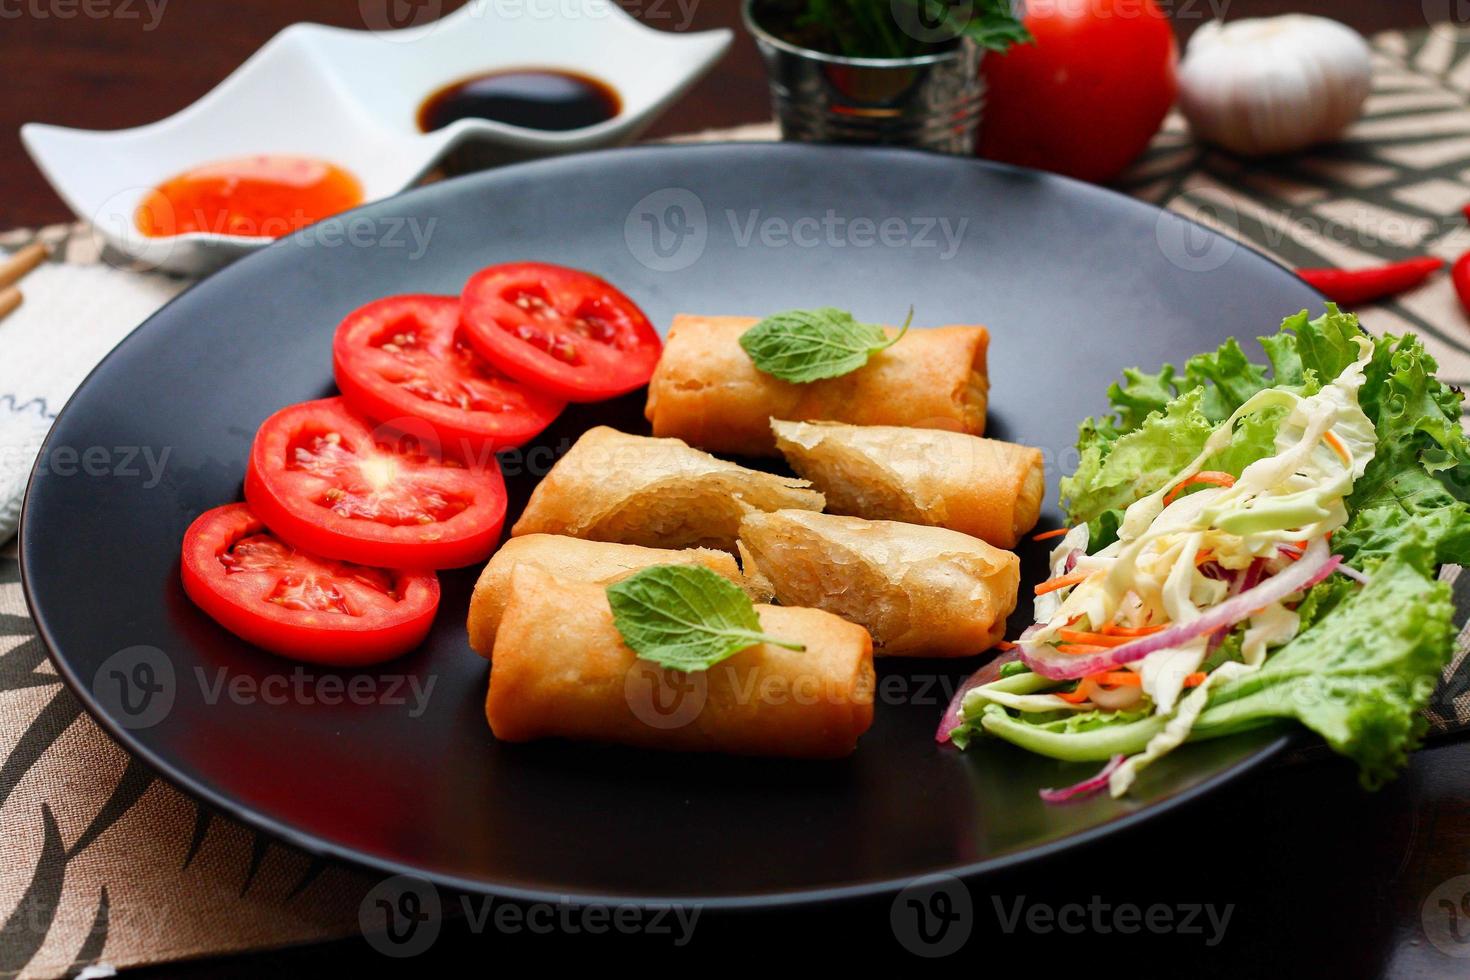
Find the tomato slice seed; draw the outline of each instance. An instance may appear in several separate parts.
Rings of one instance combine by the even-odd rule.
[[[337,582],[350,581],[394,602],[401,598],[395,590],[391,576],[384,570],[301,554],[268,533],[257,533],[240,539],[228,550],[221,553],[218,559],[227,576],[252,573],[265,575],[276,579],[275,585],[263,594],[263,600],[294,610],[361,616],[365,611],[345,594]]]
[[[421,525],[441,522],[465,510],[470,502],[463,497],[442,491],[428,480],[412,478],[402,473],[398,454],[375,449],[356,451],[334,431],[323,434],[303,434],[292,442],[286,463],[287,469],[304,471],[331,482],[316,501],[342,517],[363,519],[390,526]]]

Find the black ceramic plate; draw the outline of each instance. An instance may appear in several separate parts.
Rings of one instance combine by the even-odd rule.
[[[443,613],[424,648],[359,680],[278,660],[235,640],[192,607],[178,584],[181,533],[201,510],[239,498],[246,453],[258,423],[282,405],[331,393],[330,338],[341,316],[366,301],[395,292],[454,293],[478,267],[511,260],[546,260],[594,270],[625,290],[662,326],[678,311],[752,314],[833,303],[871,320],[898,322],[912,303],[919,324],[982,322],[991,327],[992,435],[1044,448],[1052,490],[1043,526],[1056,526],[1055,478],[1068,468],[1077,421],[1105,407],[1105,386],[1125,367],[1180,359],[1232,336],[1255,337],[1319,298],[1283,269],[1190,223],[1113,193],[1035,173],[916,153],[774,144],[623,150],[545,161],[444,183],[369,207],[240,262],[176,299],[118,347],[61,412],[31,484],[22,524],[22,562],[31,609],[62,675],[117,740],[176,783],[222,810],[312,851],[424,876],[443,884],[510,895],[698,899],[714,904],[774,903],[885,889],[927,872],[977,873],[1109,832],[1224,783],[1281,747],[1269,734],[1188,746],[1148,771],[1129,798],[1047,808],[1036,790],[1080,779],[1090,767],[1064,765],[985,741],[964,755],[931,740],[949,688],[969,664],[883,663],[875,724],[848,760],[812,763],[669,755],[579,744],[497,745],[482,716],[489,666],[467,648],[463,619],[474,570],[444,575]],[[539,442],[557,452],[591,423],[641,429],[641,397],[571,411]],[[550,454],[515,458],[508,473],[513,520],[534,480],[523,472]],[[1027,580],[1038,580],[1041,547],[1025,552]],[[166,461],[155,481],[142,450]]]

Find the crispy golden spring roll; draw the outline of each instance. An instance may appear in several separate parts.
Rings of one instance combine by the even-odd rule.
[[[521,517],[512,530],[514,537],[539,532],[662,548],[709,547],[733,552],[740,520],[746,512],[789,508],[821,510],[823,495],[807,488],[807,482],[748,469],[691,448],[677,439],[659,439],[630,435],[603,426],[588,430],[536,487]]]
[[[700,564],[744,587],[744,579],[732,556],[726,552],[700,548],[680,550],[656,549],[624,544],[591,541],[560,535],[532,534],[510,539],[493,556],[480,575],[471,598],[468,617],[468,632],[471,647],[483,656],[490,656],[501,617],[509,595],[511,571],[519,564],[534,565],[562,579],[605,586],[647,567],[664,564]]]
[[[871,642],[865,630],[822,611],[758,605],[761,629],[782,639],[805,644],[804,652],[763,644],[746,649],[702,672],[672,672],[635,656],[616,630],[603,587],[562,581],[535,566],[519,565],[512,572],[510,597],[494,645],[486,714],[496,739],[517,742],[556,736],[664,749],[803,758],[829,758],[847,755],[872,722],[874,686]]]
[[[1013,548],[1037,521],[1045,491],[1043,458],[1040,449],[941,430],[771,420],[778,447],[795,471],[824,493],[829,513],[944,527],[977,537],[1000,548]]]
[[[989,386],[986,361],[989,334],[983,326],[952,326],[911,330],[899,343],[873,356],[864,367],[840,377],[803,384],[785,382],[758,370],[738,342],[741,335],[759,320],[749,317],[676,315],[650,385],[645,412],[656,436],[673,436],[708,451],[771,456],[776,450],[768,419],[833,420],[865,425],[892,425],[943,429],[983,435]]]
[[[741,526],[740,550],[746,571],[768,585],[781,604],[823,609],[869,629],[877,656],[968,657],[987,649],[1003,638],[1007,617],[1016,605],[1020,563],[1015,555],[958,532],[941,528],[795,511],[780,511],[768,514],[750,514]]]

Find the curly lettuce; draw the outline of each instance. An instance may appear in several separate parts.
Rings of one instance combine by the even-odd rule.
[[[1286,319],[1277,335],[1259,338],[1269,364],[1252,363],[1233,338],[1214,351],[1188,359],[1182,372],[1167,364],[1152,375],[1133,368],[1108,389],[1112,415],[1084,421],[1079,431],[1077,471],[1061,483],[1062,496],[1071,523],[1089,523],[1092,551],[1113,541],[1118,515],[1131,503],[1152,492],[1198,453],[1210,431],[1255,393],[1267,387],[1284,387],[1304,396],[1320,389],[1324,379],[1336,378],[1359,354],[1354,338],[1365,336],[1354,317],[1329,304],[1324,314],[1312,320],[1305,311]],[[1347,502],[1353,518],[1333,549],[1358,566],[1383,559],[1411,527],[1423,530],[1439,562],[1470,563],[1470,443],[1460,422],[1461,393],[1436,378],[1437,364],[1416,337],[1377,336],[1359,400],[1377,435],[1376,455]],[[1270,453],[1278,416],[1260,413],[1241,421],[1229,448],[1205,467],[1238,475],[1246,465]]]
[[[1373,344],[1357,401],[1373,427],[1374,453],[1345,502],[1349,520],[1332,538],[1332,550],[1371,578],[1365,588],[1337,575],[1312,588],[1297,608],[1301,632],[1273,652],[1261,669],[1214,684],[1188,736],[1193,741],[1294,719],[1322,736],[1334,749],[1358,761],[1364,784],[1374,787],[1393,775],[1423,733],[1422,712],[1454,647],[1453,607],[1448,586],[1435,578],[1439,563],[1470,563],[1470,445],[1461,422],[1461,392],[1436,378],[1436,363],[1416,337],[1367,337],[1354,317],[1330,305],[1321,317],[1289,316],[1277,334],[1259,339],[1267,362],[1253,363],[1235,340],[1188,360],[1181,371],[1168,364],[1152,374],[1133,368],[1108,390],[1112,414],[1082,422],[1079,432],[1079,466],[1060,486],[1071,524],[1088,523],[1090,553],[1113,542],[1123,509],[1156,491],[1200,454],[1212,432],[1258,392],[1273,387],[1310,397],[1361,357],[1360,337]],[[1085,761],[1141,752],[1168,722],[1166,715],[1092,712],[1083,717],[1015,714],[972,693],[954,737],[959,744],[983,731],[1057,759]],[[1267,410],[1246,415],[1235,424],[1229,443],[1203,467],[1239,475],[1249,464],[1272,454],[1283,412]],[[1232,659],[1242,636],[1237,628],[1212,655],[1206,669]]]

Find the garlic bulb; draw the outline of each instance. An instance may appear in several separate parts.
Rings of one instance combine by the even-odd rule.
[[[1201,27],[1190,40],[1179,73],[1181,109],[1196,136],[1237,153],[1251,156],[1289,152],[1334,138],[1358,118],[1371,86],[1370,50],[1361,35],[1341,23],[1322,17],[1291,14],[1268,18],[1245,19],[1229,23],[1212,22]]]

